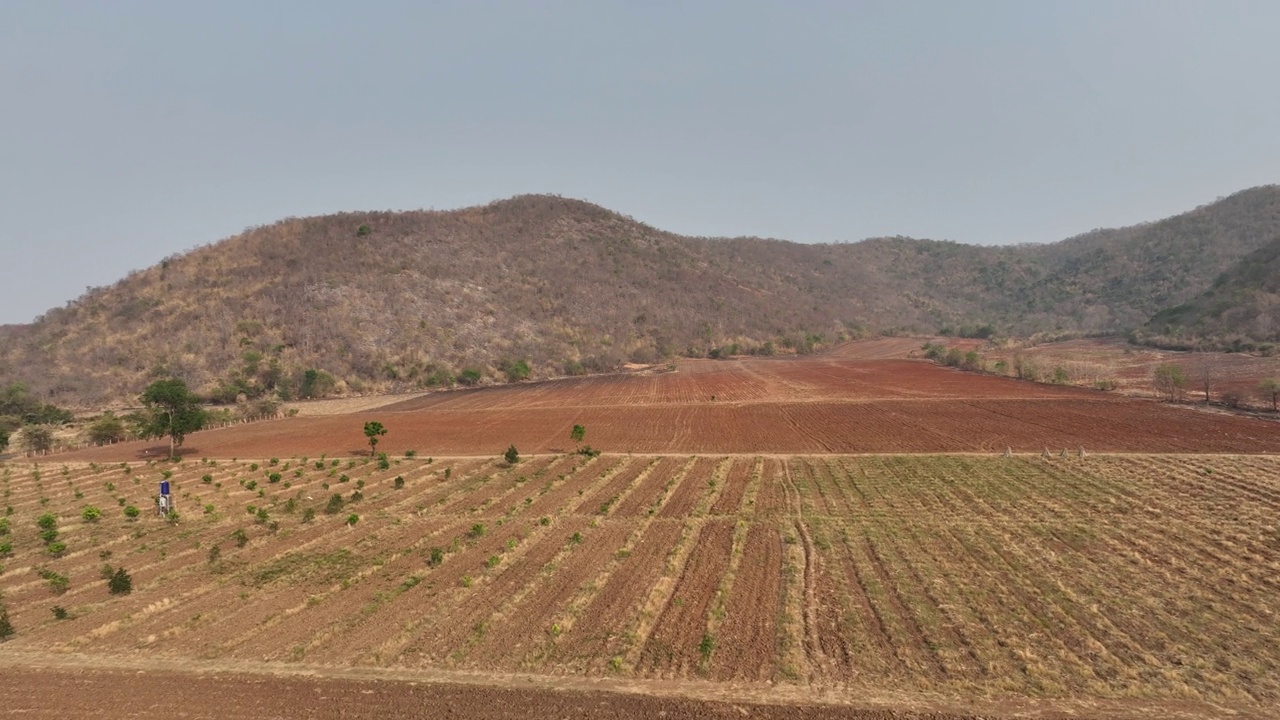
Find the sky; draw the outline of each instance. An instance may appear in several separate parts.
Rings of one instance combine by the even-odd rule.
[[[452,209],[528,192],[586,199],[663,229],[690,235],[753,235],[807,242],[839,242],[896,234],[983,244],[1055,241],[1090,230],[1164,218],[1249,187],[1280,182],[1279,2],[1076,0],[824,2],[690,1],[494,2],[79,2],[3,0],[0,9],[0,324],[22,322],[167,257],[282,218],[351,210]]]

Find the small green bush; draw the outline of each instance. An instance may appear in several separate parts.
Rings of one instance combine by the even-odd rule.
[[[337,514],[342,509],[344,502],[341,494],[334,493],[329,499],[324,510],[326,514]]]
[[[346,520],[346,525],[353,526],[358,523],[359,519],[358,515],[353,513],[348,516]]]
[[[393,484],[395,489],[401,489],[405,486],[405,481],[402,476],[398,476],[394,479]]]
[[[126,517],[132,519],[136,519],[140,514],[140,510],[136,506],[128,505],[124,507],[123,512]]]
[[[129,594],[132,590],[132,578],[122,566],[115,571],[108,583],[109,592],[116,595],[121,594]]]
[[[101,510],[95,506],[87,506],[82,509],[81,515],[84,522],[97,522],[101,517]]]
[[[445,554],[444,550],[439,547],[432,547],[430,550],[429,557],[427,563],[429,567],[437,567],[443,562]]]

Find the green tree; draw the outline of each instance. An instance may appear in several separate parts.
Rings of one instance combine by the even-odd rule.
[[[363,432],[368,439],[371,449],[371,458],[376,454],[376,446],[379,440],[379,437],[386,434],[387,430],[380,422],[374,421],[364,423]]]
[[[1258,387],[1259,395],[1264,399],[1269,399],[1272,405],[1273,411],[1280,411],[1280,378],[1268,378],[1261,381]]]
[[[200,430],[204,425],[207,415],[200,405],[198,396],[191,392],[182,380],[175,378],[164,378],[151,383],[140,397],[148,412],[142,430],[145,437],[170,437],[170,458],[176,458],[176,450],[188,434]]]
[[[575,424],[571,431],[571,438],[577,445],[584,441],[586,429],[583,425]]]
[[[522,359],[514,362],[505,363],[503,369],[509,382],[518,382],[527,379],[531,372],[531,368],[526,360]]]
[[[303,372],[299,385],[298,397],[306,399],[323,397],[332,392],[336,384],[334,378],[326,372],[315,369],[308,369]]]
[[[54,442],[53,432],[49,427],[41,425],[28,425],[23,428],[22,434],[24,450],[29,453],[47,452],[52,450]]]
[[[513,443],[505,452],[503,456],[506,462],[511,466],[519,462],[519,452]]]
[[[473,368],[466,368],[458,375],[457,380],[460,384],[471,386],[476,385],[480,380],[482,376],[481,372],[477,369]]]
[[[123,421],[109,411],[88,425],[87,431],[90,441],[98,445],[107,444],[124,440],[127,436]]]
[[[1172,401],[1180,397],[1183,390],[1187,385],[1187,379],[1183,368],[1179,365],[1172,363],[1165,363],[1154,369],[1153,376],[1153,383],[1155,387],[1167,400]]]
[[[111,594],[129,594],[132,590],[132,579],[128,572],[122,567],[115,570],[114,574],[110,578],[108,582],[108,589]]]

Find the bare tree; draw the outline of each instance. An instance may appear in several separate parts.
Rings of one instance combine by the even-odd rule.
[[[1204,393],[1204,399],[1206,403],[1210,402],[1211,392],[1220,380],[1220,372],[1219,359],[1214,353],[1198,352],[1193,354],[1188,364],[1189,368],[1188,377],[1190,386]]]

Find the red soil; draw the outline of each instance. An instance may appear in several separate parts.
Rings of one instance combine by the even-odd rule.
[[[1280,452],[1280,423],[1230,415],[1193,412],[1184,408],[1078,388],[1051,386],[958,371],[915,360],[856,359],[837,352],[822,356],[681,362],[679,372],[647,376],[607,376],[439,393],[391,405],[375,412],[289,419],[200,432],[188,437],[186,451],[193,456],[249,457],[361,453],[361,423],[374,418],[390,428],[382,446],[393,455],[411,447],[425,454],[498,455],[511,443],[527,454],[564,449],[572,425],[585,424],[593,447],[613,452],[708,453],[792,452],[797,453],[942,452],[1036,451],[1064,447],[1109,451],[1204,452]],[[60,455],[64,460],[129,460],[161,452],[153,443],[132,442]]]

